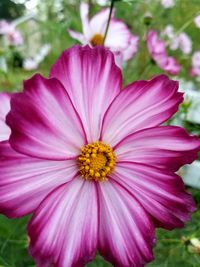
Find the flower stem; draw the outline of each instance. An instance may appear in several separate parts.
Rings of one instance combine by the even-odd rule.
[[[91,18],[92,4],[93,6],[92,0],[88,0],[89,10],[89,18]]]
[[[113,8],[114,8],[114,4],[115,0],[111,0],[110,8],[109,15],[107,23],[105,32],[103,41],[103,45],[104,45],[107,35],[109,27],[112,14]]]
[[[200,12],[197,12],[195,15],[184,24],[183,25],[175,34],[176,37],[178,35],[185,30],[194,20],[194,17],[198,16],[199,14],[200,16]]]
[[[190,24],[194,21],[194,17],[198,16],[199,14],[200,16],[200,12],[197,12],[194,16],[187,21],[185,21],[187,22],[183,24],[183,26],[176,31],[173,38],[177,37],[180,33],[182,33],[189,25],[190,27]],[[166,46],[170,45],[171,41],[172,40],[169,40],[165,42]]]

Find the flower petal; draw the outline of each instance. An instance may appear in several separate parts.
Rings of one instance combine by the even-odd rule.
[[[138,201],[123,188],[118,184],[110,179],[108,182],[103,183],[99,183],[99,205],[100,209],[99,218],[99,236],[98,249],[100,253],[104,258],[112,263],[116,267],[128,267],[126,266],[140,267],[153,259],[152,248],[155,240],[154,233],[154,227],[152,222],[148,215]]]
[[[166,50],[165,43],[163,40],[159,39],[158,35],[156,31],[150,30],[152,31],[148,32],[147,39],[147,46],[150,53],[153,58],[155,57],[153,56],[159,54],[161,55],[166,54]]]
[[[90,21],[90,27],[93,34],[94,35],[96,34],[100,34],[104,36],[108,19],[109,15],[109,8],[106,8],[104,9],[96,14],[97,15],[94,15]],[[112,12],[112,17],[113,17],[115,12]]]
[[[133,35],[132,36],[130,40],[130,42],[128,46],[123,52],[123,60],[126,61],[132,58],[137,51],[138,49],[138,44],[139,38],[137,36]]]
[[[42,266],[50,265],[57,266],[83,266],[95,257],[97,242],[98,218],[98,212],[96,190],[95,183],[93,182],[85,181],[77,177],[73,181],[61,186],[52,192],[42,203],[35,213],[28,227],[28,233],[31,239],[30,248],[31,255],[35,258],[36,262]]]
[[[167,59],[167,63],[163,68],[165,71],[172,75],[177,75],[181,70],[181,65],[178,64],[175,58],[171,57],[168,57]]]
[[[154,219],[156,226],[162,227],[168,229],[172,229],[176,227],[183,227],[185,222],[191,219],[191,214],[195,209],[195,204],[193,200],[191,195],[184,191],[184,185],[180,177],[174,173],[163,170],[150,166],[143,164],[128,162],[118,162],[115,169],[115,172],[111,175],[114,180],[123,185],[130,193],[136,197],[136,198],[146,210]]]
[[[98,140],[101,128],[103,117],[105,112],[116,95],[120,92],[122,80],[120,69],[115,64],[113,54],[109,51],[102,47],[91,48],[87,46],[85,47],[75,46],[66,50],[52,67],[50,76],[55,77],[60,80],[66,89],[83,123],[87,138],[88,143]]]
[[[168,79],[168,77],[164,75],[160,75],[149,81],[138,81],[127,86],[115,99],[110,106],[104,117],[101,137],[103,141],[113,146],[114,146],[126,136],[139,130],[160,125],[161,124],[172,116],[177,110],[180,103],[183,99],[182,93],[178,93],[178,82]]]
[[[10,141],[11,145],[18,151],[27,155],[48,159],[53,159],[62,160],[78,156],[80,147],[84,144],[84,132],[79,118],[74,108],[66,91],[62,86],[61,83],[54,78],[50,79],[46,79],[39,75],[35,75],[30,80],[26,81],[24,85],[25,89],[23,93],[17,94],[12,97],[11,105],[12,107],[11,112],[8,114],[7,121],[12,130]]]
[[[11,95],[8,93],[0,93],[0,141],[3,141],[9,139],[10,133],[10,129],[6,123],[5,121],[7,113],[9,112],[10,108],[10,101]]]
[[[123,59],[123,53],[118,51],[114,52],[113,52],[115,60],[115,64],[121,69],[122,69]]]
[[[153,30],[152,30],[148,32],[147,37],[147,45],[150,55],[154,60],[159,67],[169,73],[173,75],[177,75],[180,71],[181,70],[181,66],[177,63],[175,58],[171,57],[170,58],[167,54],[165,42],[163,40],[159,39],[157,32]]]
[[[105,46],[108,47],[112,49],[112,51],[119,51],[128,48],[129,45],[132,37],[131,33],[126,25],[126,24],[121,21],[116,19],[112,19],[110,23],[107,35],[105,41]]]
[[[85,38],[90,39],[91,35],[91,31],[88,18],[89,14],[89,8],[88,4],[87,4],[83,2],[81,2],[80,7],[80,14],[82,23],[82,27],[83,33],[85,37]]]
[[[0,142],[0,167],[1,171],[0,180],[0,213],[2,213],[9,217],[18,217],[26,215],[34,211],[45,197],[46,197],[48,193],[58,186],[71,180],[77,174],[77,166],[75,160],[54,161],[32,158],[16,152],[10,146],[8,142]]]
[[[143,163],[157,167],[162,168],[170,169],[173,171],[177,171],[182,165],[190,163],[196,159],[198,150],[200,150],[200,139],[194,136],[190,136],[183,128],[172,126],[159,126],[161,127],[156,127],[142,130],[128,136],[119,143],[115,148],[115,152],[117,156],[117,161],[127,161]]]
[[[70,29],[68,29],[68,32],[71,37],[79,41],[80,43],[85,44],[87,43],[87,41],[83,34],[82,34],[78,32],[76,32]]]

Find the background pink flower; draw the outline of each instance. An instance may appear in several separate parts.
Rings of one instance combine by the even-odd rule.
[[[156,31],[151,30],[151,31],[148,32],[147,39],[147,47],[150,55],[157,65],[162,69],[169,73],[169,74],[176,75],[180,72],[181,68],[181,67],[177,62],[175,58],[171,57],[168,56],[166,50],[165,42],[160,39]]]
[[[23,38],[20,32],[21,31],[16,30],[18,29],[13,29],[13,30],[7,33],[6,36],[8,41],[10,45],[17,46],[22,45],[23,43]]]
[[[170,48],[171,50],[175,50],[180,49],[184,55],[185,53],[186,55],[191,53],[192,49],[192,42],[188,35],[187,34],[183,32],[184,33],[182,33],[177,36],[173,36],[175,37],[171,38],[170,43]]]
[[[191,53],[192,49],[192,42],[189,36],[184,32],[183,32],[178,36],[179,40],[179,44],[180,50],[184,53],[182,54],[186,54],[186,55]]]
[[[115,12],[113,12],[108,31],[105,41],[104,45],[108,48],[117,56],[116,63],[120,64],[120,62],[126,61],[132,58],[137,51],[138,45],[138,37],[132,34],[131,33],[125,23],[113,17]],[[92,47],[99,45],[103,45],[104,37],[109,14],[109,8],[104,9],[89,20],[88,15],[89,17],[89,6],[85,3],[81,2],[80,9],[81,18],[82,22],[83,34],[76,32],[72,30],[67,30],[72,38],[76,39],[83,44],[88,44]],[[119,57],[121,58],[119,61]]]
[[[165,37],[166,35],[169,40],[170,41],[169,46],[171,50],[175,50],[179,49],[183,52],[182,53],[186,55],[191,53],[192,49],[192,41],[190,37],[189,37],[187,33],[183,32],[176,34],[172,25],[167,25],[164,29],[161,34],[161,36]]]
[[[196,51],[196,53],[195,51],[192,57],[192,63],[193,67],[200,68],[200,51]]]
[[[163,37],[167,36],[170,40],[171,39],[174,37],[174,28],[171,24],[167,24],[169,25],[166,25],[164,29],[162,30],[161,35]]]
[[[195,210],[195,205],[190,195],[185,192],[182,180],[175,172],[184,164],[190,163],[196,158],[200,145],[200,140],[196,137],[188,135],[183,128],[168,126],[160,126],[176,112],[183,99],[183,94],[178,92],[178,83],[169,79],[164,74],[147,81],[142,80],[131,83],[122,90],[122,78],[120,69],[115,65],[113,54],[101,46],[95,48],[75,46],[65,51],[51,68],[49,80],[38,74],[24,83],[24,91],[13,96],[11,100],[11,110],[7,117],[7,122],[11,129],[10,141],[0,143],[0,211],[9,217],[18,217],[34,213],[27,230],[30,237],[30,252],[39,266],[83,266],[94,258],[96,250],[107,260],[117,267],[135,266],[140,267],[153,259],[152,248],[155,242],[154,230],[156,226],[171,229],[184,226],[184,223],[190,219],[190,213]]]
[[[1,20],[0,23],[0,34],[4,35],[9,45],[18,46],[23,44],[23,38],[21,32],[18,30],[16,28],[13,24],[8,22],[4,20]]]
[[[194,19],[195,24],[199,29],[200,27],[200,15],[196,16]]]
[[[9,30],[10,32],[11,27],[10,23],[9,23],[5,20],[0,20],[0,34],[3,35],[7,33]]]
[[[199,76],[200,76],[200,51],[196,51],[192,56],[192,68],[190,70],[190,74],[192,77]]]
[[[164,8],[172,8],[175,4],[175,0],[160,0],[161,3]]]

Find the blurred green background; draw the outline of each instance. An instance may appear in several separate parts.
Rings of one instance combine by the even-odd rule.
[[[24,22],[20,23],[18,27],[22,33],[24,38],[24,45],[21,47],[9,47],[0,46],[0,55],[5,56],[8,66],[8,71],[0,71],[0,91],[15,91],[22,90],[23,80],[32,76],[34,72],[39,72],[48,77],[50,66],[57,58],[63,50],[76,43],[67,33],[67,29],[70,28],[81,32],[81,23],[79,15],[79,9],[80,1],[70,0],[46,0],[42,1],[36,0],[0,0],[0,19],[15,20],[24,16],[30,16],[30,18]],[[163,72],[159,68],[154,65],[149,58],[143,38],[148,29],[152,28],[160,31],[168,24],[172,24],[177,31],[197,14],[200,10],[200,0],[176,0],[174,8],[166,9],[162,7],[159,0],[133,0],[128,3],[123,1],[117,1],[115,5],[116,9],[116,16],[126,22],[133,33],[137,34],[140,38],[139,48],[138,52],[133,60],[129,61],[123,69],[124,85],[137,79],[148,79],[152,76]],[[155,260],[147,266],[152,267],[200,267],[200,250],[193,248],[190,241],[194,237],[200,239],[200,190],[193,188],[187,188],[193,194],[198,206],[198,210],[184,229],[174,230],[170,232],[162,230],[157,230],[157,245],[155,248]],[[28,267],[35,266],[31,258],[28,254],[28,240],[26,234],[26,224],[29,218],[25,218],[14,220],[10,220],[0,215],[0,267]],[[32,56],[33,51],[37,51],[42,45],[47,43],[51,45],[51,51],[35,71],[27,71],[22,68],[20,63],[24,58]],[[198,92],[200,89],[200,84],[198,80],[192,78],[187,74],[191,63],[191,55],[183,55],[178,51],[170,53],[179,58],[179,62],[184,66],[179,78],[192,82]],[[193,50],[200,50],[200,29],[195,28],[194,23],[190,23],[185,30],[190,36],[193,41]],[[200,125],[182,121],[189,132],[194,132],[200,136]],[[87,266],[96,267],[110,266],[98,254],[96,260]],[[103,8],[94,1],[89,1],[91,8],[91,15]],[[144,18],[150,15],[151,19],[151,24],[147,26],[144,22]],[[185,112],[183,105],[181,112]]]

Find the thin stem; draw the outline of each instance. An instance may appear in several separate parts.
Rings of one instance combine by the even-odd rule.
[[[37,20],[36,15],[35,16],[32,12],[32,14],[27,15],[14,20],[12,23],[15,27],[22,23],[23,23],[31,19],[33,19]]]
[[[92,5],[92,0],[88,0],[89,10],[89,19],[91,16],[92,7],[93,3]]]
[[[143,77],[148,73],[150,68],[152,65],[152,61],[151,60],[145,64],[144,68],[141,68],[143,69],[139,72],[139,76]]]
[[[183,25],[180,29],[176,31],[173,38],[177,37],[180,33],[181,33],[194,21],[194,17],[198,16],[199,14],[200,16],[200,12],[197,13],[190,19],[185,23]],[[171,40],[169,40],[166,42],[166,46],[168,46],[171,42]]]
[[[194,20],[194,17],[198,16],[199,14],[200,16],[200,12],[197,13],[189,20],[184,24],[183,25],[175,34],[176,37],[178,35],[185,30]]]
[[[179,239],[162,239],[159,241],[163,242],[170,243],[181,243],[181,240]]]
[[[115,0],[111,0],[110,10],[108,19],[105,32],[103,41],[103,45],[104,45],[107,35],[109,27],[112,14],[113,8],[114,8],[114,4]]]

